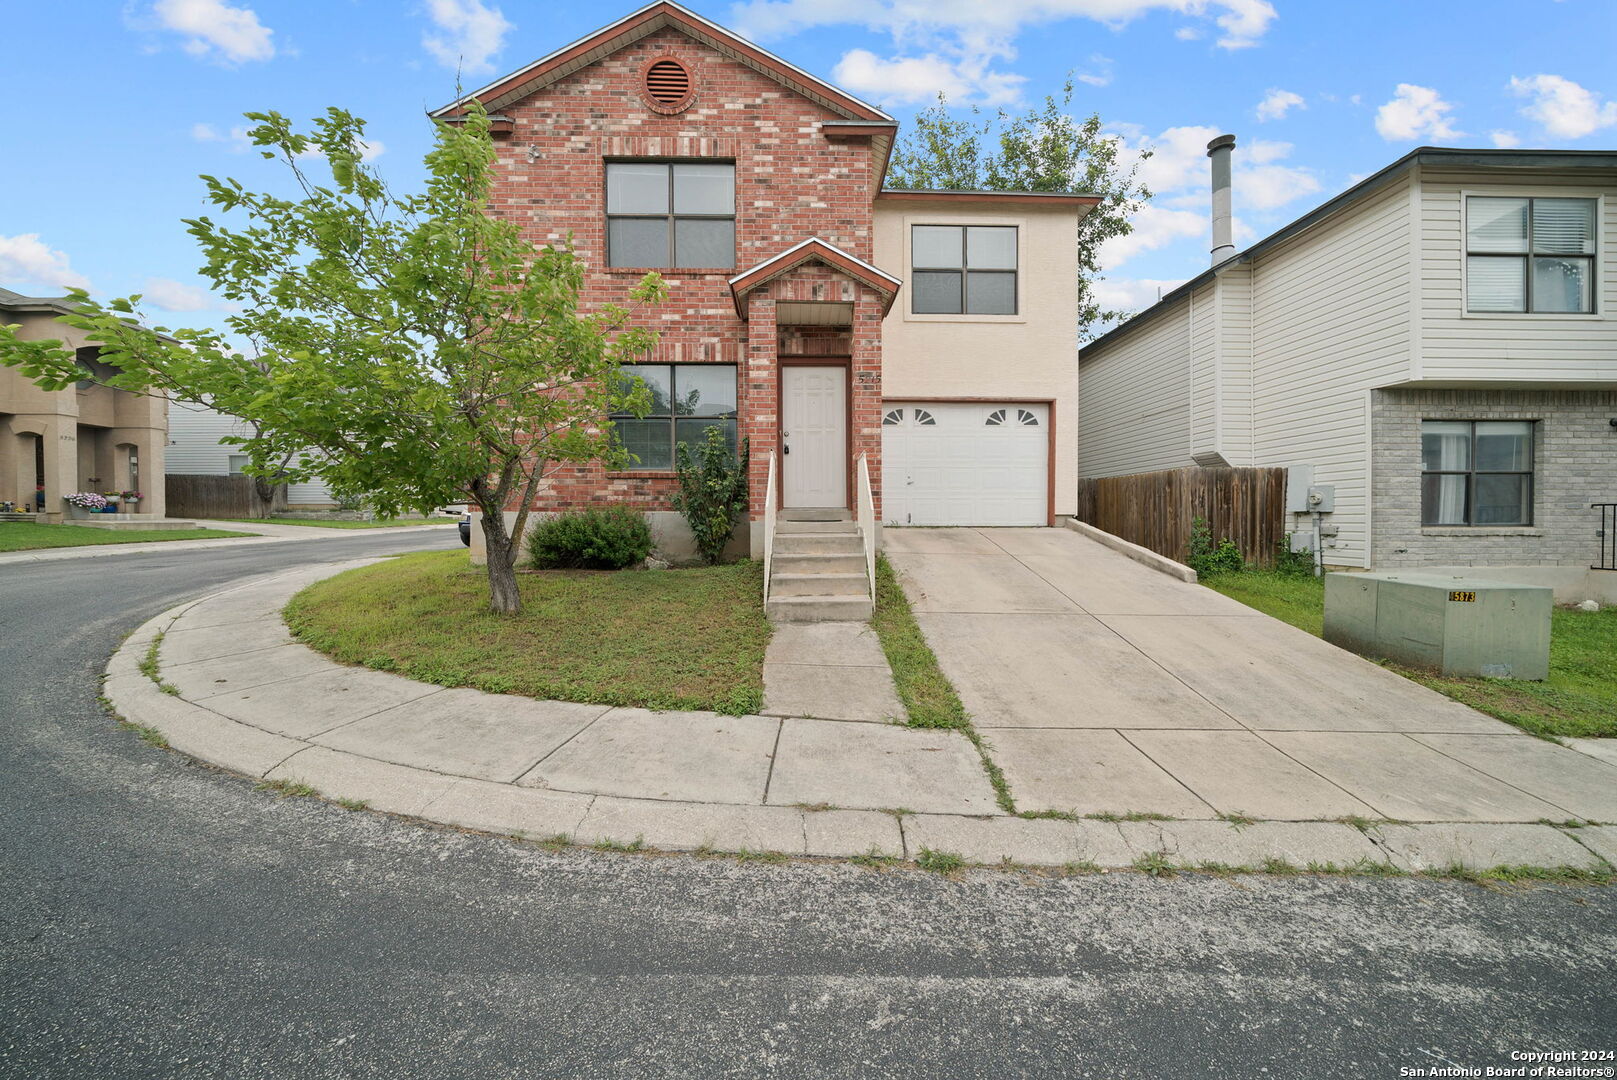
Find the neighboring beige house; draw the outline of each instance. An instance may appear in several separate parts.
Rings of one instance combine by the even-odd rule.
[[[31,508],[38,506],[39,491],[43,493],[42,511],[52,523],[63,521],[67,510],[63,497],[72,492],[140,491],[143,495],[138,511],[141,515],[164,515],[164,462],[167,437],[167,400],[159,396],[145,396],[95,385],[87,379],[70,389],[52,392],[42,390],[15,369],[0,367],[0,499]],[[56,339],[77,350],[80,365],[90,374],[111,370],[97,359],[99,347],[88,343],[81,332],[55,321],[57,316],[72,312],[70,304],[59,299],[28,297],[0,287],[0,323],[20,326],[23,339]]]
[[[1490,574],[1557,583],[1564,597],[1591,590],[1617,597],[1617,574],[1589,571],[1603,560],[1600,505],[1617,499],[1617,151],[1416,150],[1246,250],[1229,256],[1080,351],[1080,476],[1103,477],[1196,465],[1289,466],[1334,490],[1334,509],[1320,518],[1323,561],[1345,567],[1452,566],[1510,568]],[[1310,515],[1296,514],[1287,527],[1310,532]]]

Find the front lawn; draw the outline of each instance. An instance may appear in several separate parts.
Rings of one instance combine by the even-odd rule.
[[[394,672],[423,682],[548,699],[661,709],[699,709],[739,715],[757,711],[762,705],[762,663],[771,630],[762,610],[760,565],[753,563],[663,571],[550,571],[518,574],[524,610],[513,618],[488,611],[486,575],[459,551],[408,555],[332,577],[298,593],[286,608],[286,621],[299,639],[341,661]]]
[[[1617,737],[1617,631],[1617,607],[1591,613],[1556,607],[1552,615],[1550,674],[1545,682],[1447,677],[1391,663],[1387,667],[1474,708],[1538,735],[1576,737]],[[1322,635],[1324,596],[1323,581],[1309,576],[1288,576],[1269,571],[1248,571],[1205,577],[1202,584],[1317,636]]]
[[[113,530],[62,524],[40,524],[28,522],[0,522],[0,553],[37,549],[165,541],[177,541],[251,536],[256,534],[205,528],[153,530]]]
[[[259,519],[218,519],[249,524],[272,524],[341,529],[366,529],[429,525],[455,525],[457,519],[448,517],[432,519],[381,519],[370,521],[330,519],[331,520],[288,517],[272,517]]]

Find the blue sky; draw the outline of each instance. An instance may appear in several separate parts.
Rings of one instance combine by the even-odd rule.
[[[1236,132],[1237,245],[1250,243],[1418,145],[1609,148],[1617,145],[1617,4],[1609,0],[1500,0],[1331,3],[1263,0],[755,0],[688,6],[905,119],[942,89],[956,102],[1016,108],[1056,90],[1070,69],[1079,79],[1074,111],[1097,112],[1129,149],[1155,148],[1141,175],[1158,194],[1131,235],[1106,250],[1105,300],[1135,309],[1207,265],[1205,140],[1222,130]],[[206,212],[198,173],[231,175],[252,186],[276,186],[283,176],[241,145],[242,111],[274,109],[301,120],[337,104],[368,119],[378,163],[397,189],[414,185],[431,134],[422,112],[452,98],[457,65],[473,88],[638,7],[528,0],[136,0],[13,5],[6,15],[10,44],[0,81],[12,118],[0,176],[0,285],[31,293],[81,285],[104,297],[144,291],[153,316],[167,325],[214,325],[224,314],[193,271],[199,260],[180,219]]]

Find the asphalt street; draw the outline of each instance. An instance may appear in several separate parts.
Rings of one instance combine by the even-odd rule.
[[[560,851],[259,792],[252,783],[144,744],[98,707],[98,674],[123,635],[164,608],[250,575],[360,555],[459,546],[449,526],[381,537],[358,533],[280,544],[0,566],[0,1076],[110,1078],[988,1077],[1399,1077],[1401,1068],[1509,1066],[1511,1052],[1617,1050],[1617,889],[1577,887],[1498,889],[1429,880],[1108,875],[1053,880],[982,870],[951,880],[922,872],[806,862],[781,866],[672,856]]]

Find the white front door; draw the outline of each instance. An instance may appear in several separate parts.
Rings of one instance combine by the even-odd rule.
[[[846,508],[846,367],[786,366],[781,369],[782,381],[781,449],[782,453],[782,504],[784,508]]]

